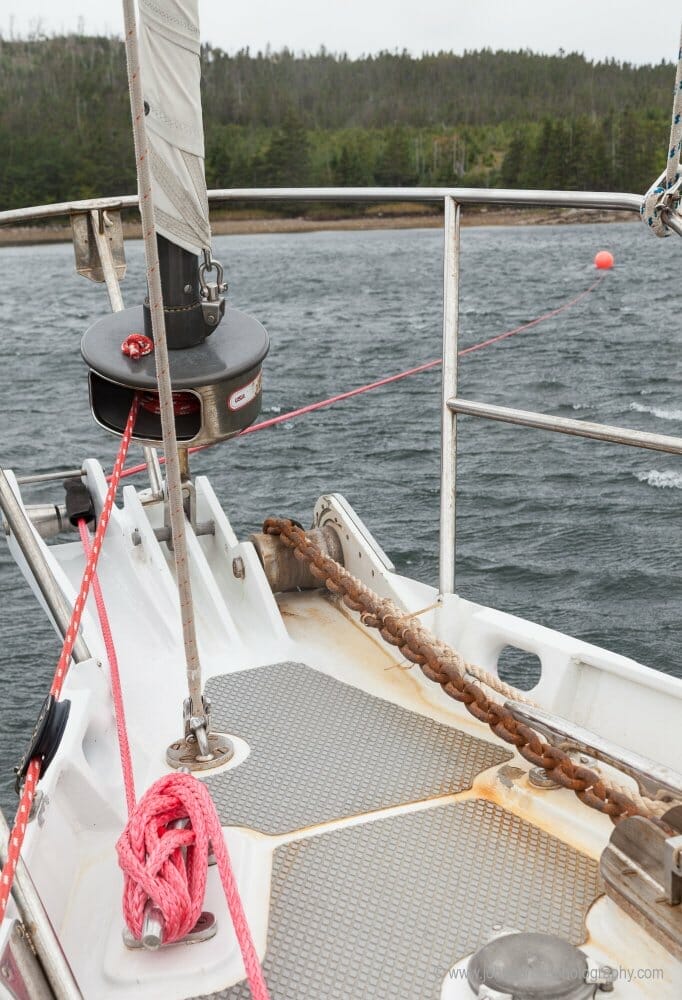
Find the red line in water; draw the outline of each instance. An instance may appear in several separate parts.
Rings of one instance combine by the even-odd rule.
[[[249,426],[236,436],[242,436],[272,427],[298,417],[324,408],[333,404],[359,395],[436,367],[441,364],[442,359],[435,359],[391,376],[380,379],[367,384],[307,405]],[[607,275],[603,273],[586,289],[568,302],[524,324],[473,345],[458,352],[459,357],[470,354],[529,329],[547,320],[556,316],[575,305],[597,288]],[[121,478],[131,476],[146,470],[146,462],[125,469]],[[190,453],[201,452],[212,445],[203,445],[188,449]],[[162,455],[160,462],[166,461]]]

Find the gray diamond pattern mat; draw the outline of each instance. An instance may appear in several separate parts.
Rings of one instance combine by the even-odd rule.
[[[245,826],[269,834],[290,832],[328,821],[469,789],[477,773],[511,759],[508,751],[359,690],[300,663],[286,662],[213,678],[206,686],[212,705],[212,725],[217,729],[243,738],[250,746],[250,755],[238,768],[206,779],[223,825]]]
[[[584,941],[586,912],[600,892],[597,863],[562,842],[484,799],[433,807],[295,841],[275,851],[267,951],[263,967],[273,1000],[437,1000],[448,969],[483,943],[494,925],[557,934],[577,945]],[[213,995],[213,1000],[251,1000],[247,984],[243,983]]]

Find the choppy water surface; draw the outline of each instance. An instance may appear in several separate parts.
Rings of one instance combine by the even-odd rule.
[[[541,622],[682,677],[678,651],[682,637],[679,507],[682,496],[682,462],[677,458],[460,417],[458,484],[458,589],[465,597]],[[614,252],[618,265],[580,305],[537,327],[461,360],[459,393],[468,398],[681,435],[679,284],[682,246],[677,239],[655,240],[638,225],[611,225],[466,229],[463,234],[462,347],[516,326],[573,298],[594,280],[593,256],[602,247]],[[442,243],[438,230],[219,237],[214,248],[227,269],[232,303],[255,314],[269,329],[273,345],[265,370],[265,415],[279,413],[441,355]],[[309,523],[314,502],[323,491],[338,490],[351,502],[403,573],[436,583],[439,467],[439,374],[432,372],[203,453],[192,460],[194,473],[208,474],[240,536],[257,528],[267,514],[286,514]],[[89,417],[86,378],[78,351],[81,332],[107,307],[103,289],[75,276],[70,245],[0,249],[0,311],[3,350],[1,463],[19,472],[75,466],[92,454],[110,466],[117,444]],[[58,643],[0,540],[0,747],[2,804],[10,807],[9,773],[23,746],[56,662]],[[131,244],[124,293],[128,305],[140,302],[144,288],[141,245]],[[34,498],[58,499],[56,490],[41,488]]]

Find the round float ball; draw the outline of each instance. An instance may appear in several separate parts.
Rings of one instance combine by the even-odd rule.
[[[614,264],[614,256],[609,251],[601,250],[596,255],[594,259],[594,264],[597,269],[611,269]]]

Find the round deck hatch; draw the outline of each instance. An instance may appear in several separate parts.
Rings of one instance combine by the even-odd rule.
[[[468,983],[476,996],[483,986],[516,1000],[586,1000],[595,996],[595,980],[587,981],[589,970],[586,955],[568,942],[555,936],[538,933],[513,933],[496,938],[478,950],[468,963]]]

